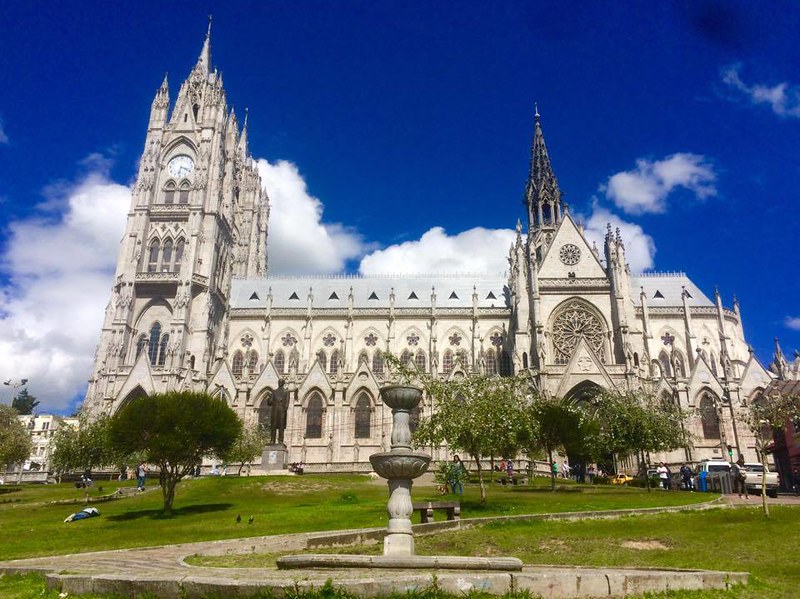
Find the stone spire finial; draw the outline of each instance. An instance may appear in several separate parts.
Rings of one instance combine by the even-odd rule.
[[[205,38],[198,60],[197,66],[202,70],[205,75],[208,75],[210,68],[211,59],[210,54],[211,28],[212,22],[212,15],[209,14],[207,32]]]
[[[525,192],[525,203],[528,209],[529,219],[529,230],[542,225],[554,227],[560,222],[562,210],[562,196],[557,180],[553,171],[542,131],[537,103],[535,107],[535,123],[532,144],[529,174]],[[535,225],[533,217],[540,213],[544,222]]]

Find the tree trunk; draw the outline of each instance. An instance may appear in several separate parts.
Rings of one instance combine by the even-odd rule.
[[[762,448],[761,452],[762,470],[763,470],[762,474],[761,495],[763,512],[765,517],[768,518],[770,517],[769,510],[767,502],[766,487],[767,459],[767,454]],[[746,485],[746,482],[742,484]]]
[[[555,492],[556,488],[556,473],[553,467],[553,456],[552,449],[548,447],[549,466],[551,474],[551,492]]]
[[[475,459],[477,467],[479,480],[480,498],[481,503],[486,503],[486,491],[484,482],[483,477],[483,473],[481,464],[479,456],[473,454],[473,458]]]
[[[646,483],[646,486],[648,493],[652,491],[651,487],[650,478],[648,473],[646,464],[644,461],[644,450],[641,453],[641,462],[643,470]]]

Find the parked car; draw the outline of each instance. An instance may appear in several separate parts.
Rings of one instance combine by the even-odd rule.
[[[767,470],[765,475],[763,465],[759,463],[745,463],[744,467],[747,473],[745,483],[749,493],[760,494],[762,486],[762,477],[766,475],[766,494],[773,498],[777,497],[780,486],[780,479],[778,473]]]
[[[622,485],[627,485],[631,481],[635,478],[626,474],[616,474],[611,480],[611,484]]]

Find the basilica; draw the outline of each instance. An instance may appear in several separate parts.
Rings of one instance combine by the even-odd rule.
[[[270,276],[268,246],[270,203],[248,148],[247,119],[241,125],[227,103],[221,74],[212,68],[209,31],[197,61],[172,102],[166,78],[153,101],[114,280],[84,406],[91,413],[112,413],[134,396],[178,389],[205,391],[225,400],[249,426],[269,418],[267,399],[283,378],[290,395],[285,441],[290,461],[304,461],[311,470],[367,470],[369,454],[388,449],[392,416],[377,392],[386,378],[385,354],[390,353],[434,376],[445,378],[483,374],[501,376],[527,371],[541,392],[551,397],[586,397],[599,388],[625,390],[644,387],[685,410],[695,439],[689,447],[650,459],[681,463],[728,456],[728,447],[754,461],[754,441],[740,417],[748,402],[775,378],[754,356],[745,339],[738,302],[726,306],[719,292],[705,294],[682,272],[630,273],[621,232],[609,229],[601,248],[590,243],[564,202],[549,156],[539,115],[535,114],[529,173],[524,191],[525,223],[518,222],[505,274],[405,276]],[[433,408],[423,400],[422,415]],[[446,447],[434,457],[447,458]]]

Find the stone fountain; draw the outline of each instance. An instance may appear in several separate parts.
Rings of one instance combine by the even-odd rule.
[[[427,471],[431,458],[428,454],[414,451],[411,446],[410,413],[420,402],[422,395],[421,389],[407,385],[386,385],[380,389],[382,400],[392,409],[393,419],[390,451],[370,455],[370,461],[377,475],[388,480],[390,495],[387,507],[389,518],[382,556],[359,555],[311,554],[289,555],[278,558],[277,565],[279,569],[303,569],[309,572],[318,569],[346,568],[355,571],[382,568],[409,570],[437,569],[517,572],[523,568],[520,559],[508,557],[426,556],[416,556],[411,518],[413,511],[411,496],[413,480]],[[463,592],[464,588],[459,587],[452,590]],[[387,591],[395,590],[390,583]],[[483,574],[476,574],[478,580]]]
[[[388,481],[390,496],[387,507],[389,519],[383,554],[387,556],[414,556],[414,542],[411,518],[413,511],[411,496],[412,481],[427,471],[432,456],[422,453],[413,451],[411,446],[410,413],[420,402],[422,393],[420,389],[412,386],[394,385],[386,385],[379,390],[384,403],[392,409],[393,421],[390,451],[372,454],[369,459],[376,473]]]

